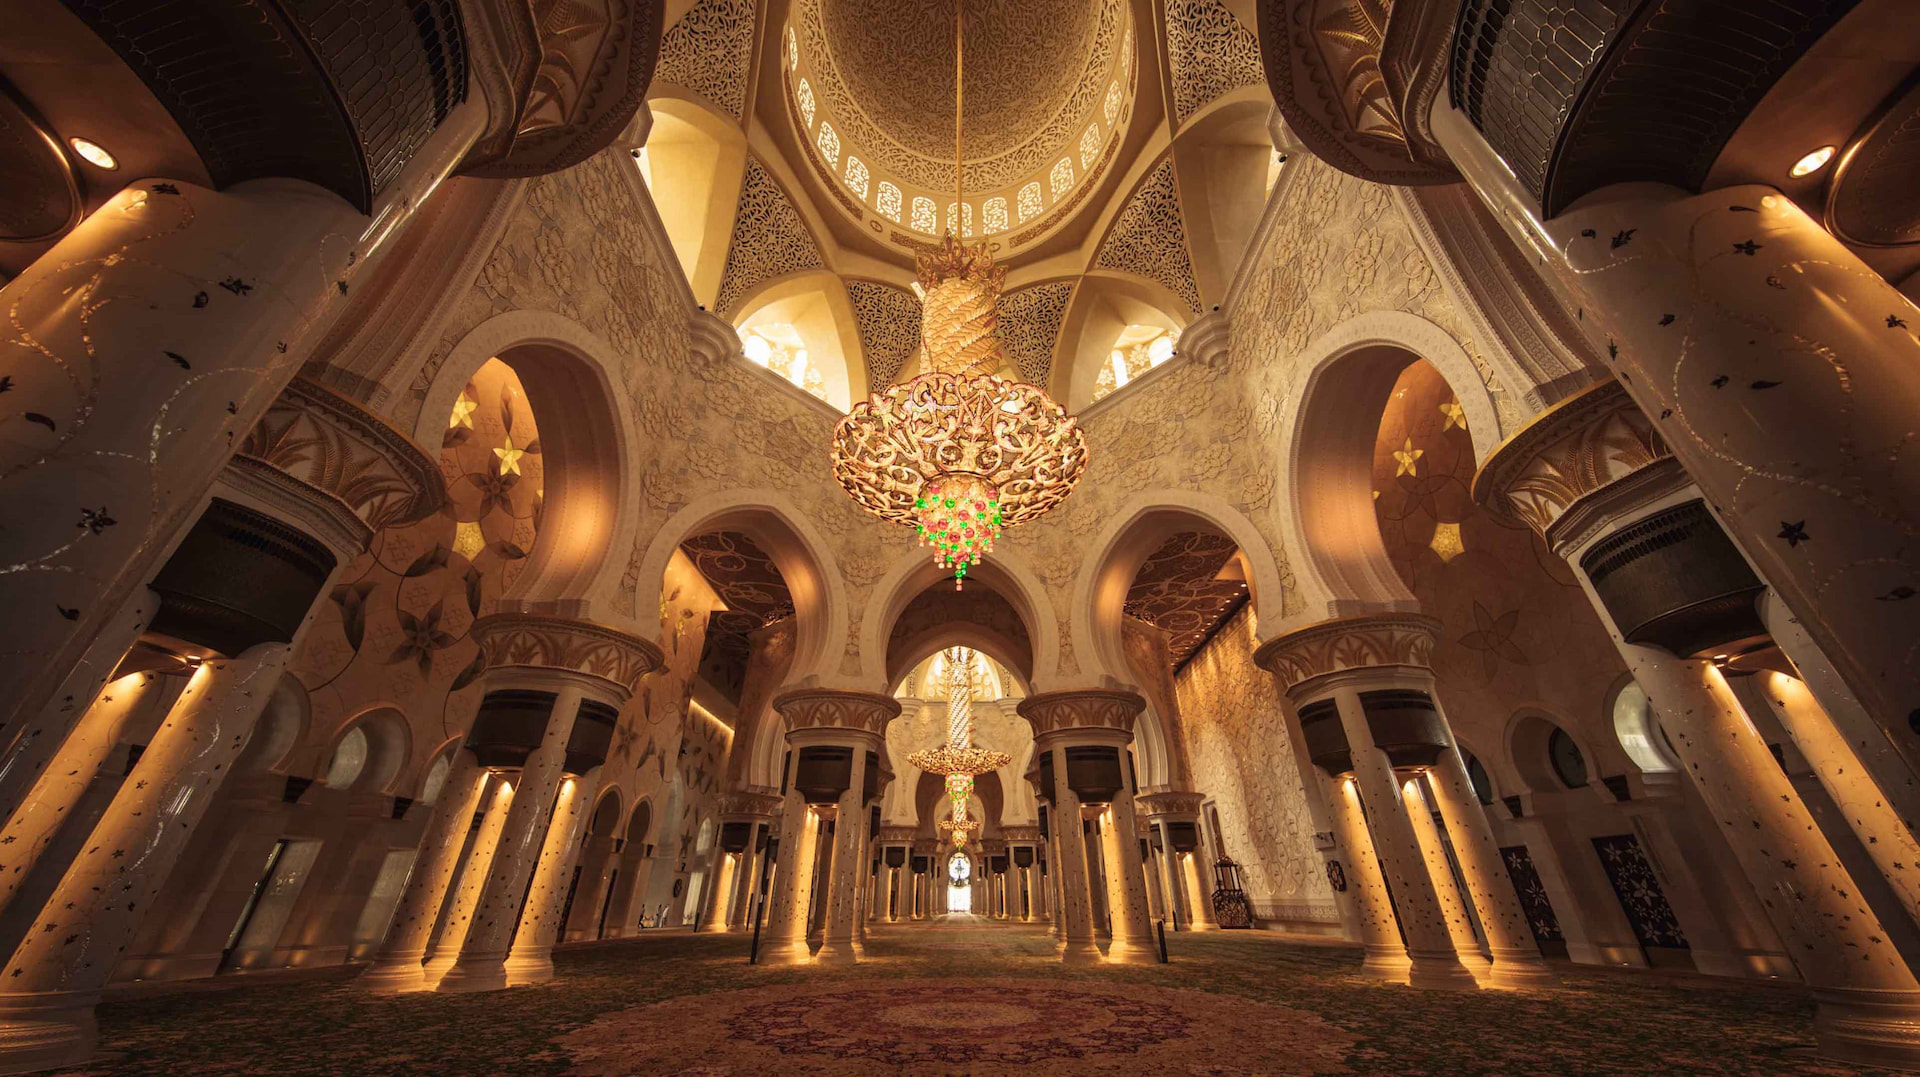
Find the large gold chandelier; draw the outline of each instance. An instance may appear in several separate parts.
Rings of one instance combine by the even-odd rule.
[[[944,652],[949,724],[947,741],[938,747],[911,753],[909,763],[925,772],[944,776],[946,792],[952,806],[951,817],[937,824],[938,829],[949,834],[955,847],[963,846],[969,836],[980,829],[981,823],[968,817],[968,802],[977,775],[994,771],[1011,763],[1010,754],[973,746],[972,683],[974,652],[967,648],[957,647]]]
[[[960,16],[956,10],[956,201],[941,247],[916,258],[923,291],[923,339],[926,373],[876,392],[855,406],[836,428],[831,451],[833,475],[860,505],[879,518],[915,527],[922,545],[933,549],[935,563],[953,571],[957,589],[1005,528],[1042,517],[1070,494],[1087,464],[1085,440],[1074,419],[1040,387],[999,377],[1003,361],[997,336],[997,305],[1006,269],[995,265],[987,242],[968,247],[955,235],[963,209],[961,110],[963,95]]]

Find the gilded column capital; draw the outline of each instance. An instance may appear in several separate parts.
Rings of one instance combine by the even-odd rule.
[[[611,685],[623,703],[638,680],[661,665],[662,652],[655,644],[602,625],[583,621],[518,613],[497,613],[474,621],[471,633],[483,650],[489,672],[518,669],[538,673],[569,673],[597,679]]]
[[[787,733],[808,729],[843,729],[883,735],[887,723],[899,715],[901,708],[899,701],[891,697],[873,693],[811,688],[789,690],[775,697],[771,704],[783,718]]]
[[[1008,851],[1007,841],[1003,839],[981,839],[978,843],[982,855],[989,856],[1005,856]]]
[[[1440,621],[1418,614],[1384,614],[1335,619],[1314,624],[1272,639],[1255,650],[1254,662],[1280,678],[1290,695],[1317,678],[1349,670],[1379,667],[1428,667],[1430,655],[1440,636]]]
[[[1035,843],[1043,841],[1043,836],[1038,826],[1002,826],[1003,841],[1010,843]]]
[[[1020,701],[1017,708],[1019,714],[1031,723],[1036,737],[1069,729],[1109,729],[1131,734],[1135,719],[1145,707],[1145,699],[1136,692],[1102,689],[1087,689],[1028,696]]]
[[[877,840],[884,843],[905,843],[910,844],[915,841],[917,834],[916,828],[908,826],[883,826]]]
[[[1557,548],[1569,530],[1583,530],[1603,492],[1658,481],[1677,472],[1679,468],[1663,438],[1617,380],[1610,379],[1568,397],[1534,419],[1495,448],[1474,477],[1472,498],[1494,515],[1530,526]]]
[[[372,531],[418,522],[438,510],[447,498],[443,478],[435,457],[378,416],[345,397],[305,377],[296,377],[287,385],[238,447],[235,463],[267,466],[342,502]]]
[[[784,801],[777,789],[756,786],[728,791],[720,798],[719,809],[722,820],[741,821],[758,821],[769,820],[779,813]]]
[[[1136,795],[1135,804],[1140,813],[1150,820],[1155,818],[1176,816],[1197,818],[1205,796],[1197,791],[1177,790],[1164,787],[1151,787]]]

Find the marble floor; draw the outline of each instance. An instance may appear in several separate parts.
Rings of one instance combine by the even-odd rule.
[[[88,1075],[401,1074],[1140,1074],[1646,1075],[1859,1074],[1878,1072],[1823,1062],[1809,1055],[1813,1006],[1798,987],[1558,966],[1564,987],[1540,992],[1422,993],[1361,979],[1358,950],[1250,931],[1171,935],[1169,965],[1063,969],[1043,927],[952,917],[937,922],[876,927],[858,966],[749,967],[745,937],[666,932],[560,949],[555,982],[485,995],[375,997],[352,987],[353,967],[117,989],[99,1009],[104,1051]]]

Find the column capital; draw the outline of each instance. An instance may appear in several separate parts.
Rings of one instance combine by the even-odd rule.
[[[782,809],[783,799],[777,789],[757,786],[751,786],[728,791],[720,797],[719,808],[722,821],[758,822],[772,819]]]
[[[1005,841],[1011,843],[1036,843],[1042,841],[1043,837],[1038,826],[1002,826],[1002,833]]]
[[[606,684],[621,703],[630,697],[635,682],[661,665],[662,652],[655,644],[602,625],[584,621],[520,613],[496,613],[473,622],[472,633],[485,654],[489,676],[512,671],[536,677],[573,674]]]
[[[1035,737],[1078,729],[1115,731],[1131,735],[1135,719],[1145,707],[1145,699],[1136,692],[1104,689],[1088,689],[1040,694],[1026,697],[1018,705],[1018,713],[1032,724]]]
[[[1310,682],[1350,670],[1393,667],[1428,668],[1431,653],[1438,640],[1441,626],[1437,620],[1420,614],[1401,613],[1340,618],[1316,623],[1274,638],[1255,650],[1254,662],[1279,677],[1289,696],[1298,696]]]
[[[1674,482],[1686,482],[1685,475],[1658,431],[1618,381],[1610,379],[1571,396],[1538,415],[1494,449],[1475,476],[1471,489],[1474,500],[1496,516],[1534,528],[1557,554],[1571,548],[1614,514],[1610,507],[1625,493],[1634,503]]]
[[[436,457],[378,416],[345,397],[305,377],[296,377],[282,390],[238,447],[233,463],[243,472],[264,465],[343,502],[365,526],[375,531],[417,522],[439,510],[447,496]]]
[[[774,698],[771,705],[782,716],[787,733],[810,729],[841,729],[883,736],[887,723],[900,714],[901,708],[899,701],[891,697],[874,693],[814,688],[797,688],[782,693]]]
[[[1007,843],[1005,839],[983,839],[978,842],[981,855],[988,857],[1007,855]]]
[[[1204,799],[1204,794],[1187,790],[1177,790],[1166,787],[1150,787],[1136,795],[1135,803],[1140,813],[1150,820],[1166,817],[1197,818]]]
[[[883,843],[898,844],[912,844],[916,838],[916,828],[905,826],[883,826],[877,840]]]

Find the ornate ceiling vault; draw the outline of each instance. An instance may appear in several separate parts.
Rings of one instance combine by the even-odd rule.
[[[743,120],[756,16],[754,0],[699,0],[662,38],[658,81],[695,92],[737,121]]]
[[[1191,313],[1199,314],[1202,302],[1194,276],[1172,161],[1164,161],[1144,179],[1118,217],[1100,249],[1094,265],[1099,268],[1126,271],[1161,284],[1186,304]]]
[[[795,613],[789,589],[773,560],[745,534],[722,530],[689,538],[679,547],[728,608],[710,614],[700,667],[709,682],[738,703],[755,632]]]
[[[737,313],[741,301],[759,284],[791,272],[823,267],[820,250],[801,216],[784,191],[755,159],[748,159],[726,262],[715,306],[717,313],[729,317]]]
[[[1239,572],[1224,572],[1239,550],[1236,544],[1226,537],[1204,532],[1181,532],[1170,537],[1144,562],[1127,593],[1124,613],[1166,631],[1170,662],[1177,672],[1248,599],[1248,589]]]

